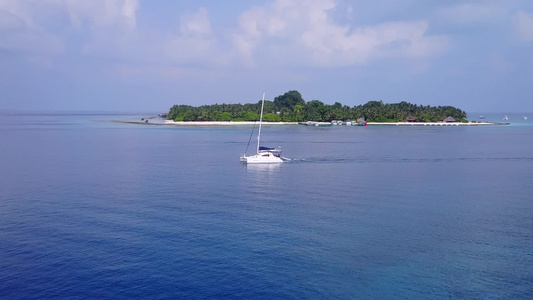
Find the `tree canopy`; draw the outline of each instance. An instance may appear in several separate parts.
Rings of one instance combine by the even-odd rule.
[[[305,102],[299,92],[295,90],[291,90],[291,91],[285,93],[285,94],[278,96],[274,98],[274,107],[275,109],[280,111],[284,109],[293,110],[296,105],[299,105],[304,106]]]
[[[326,122],[333,120],[354,120],[362,118],[369,122],[439,122],[450,116],[461,122],[465,122],[467,117],[466,112],[451,106],[426,106],[413,104],[403,101],[399,103],[386,104],[381,101],[370,101],[365,104],[352,107],[336,102],[332,105],[325,104],[319,100],[314,100],[306,102],[298,91],[292,90],[282,95],[275,97],[273,101],[265,100],[263,119],[268,122],[274,122],[278,121],[291,122],[313,121]],[[258,121],[260,116],[261,100],[256,103],[240,104],[218,104],[195,107],[187,105],[173,105],[168,114],[168,119],[176,121]]]

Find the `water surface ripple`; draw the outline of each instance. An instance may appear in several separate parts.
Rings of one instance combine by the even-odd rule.
[[[214,299],[524,299],[533,298],[533,206],[531,180],[533,173],[533,126],[524,121],[510,126],[437,128],[264,126],[264,143],[283,147],[284,155],[294,160],[280,165],[250,166],[239,164],[239,155],[245,150],[251,126],[195,128],[132,125],[108,122],[115,117],[107,115],[32,114],[2,117],[0,133],[0,293],[4,299],[129,299],[133,298]]]

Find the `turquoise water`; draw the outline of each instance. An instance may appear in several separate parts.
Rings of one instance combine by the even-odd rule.
[[[486,299],[533,298],[533,185],[533,121],[509,114],[508,126],[470,127],[347,127],[264,126],[265,144],[281,147],[292,162],[270,166],[246,166],[238,162],[250,135],[251,126],[191,128],[121,124],[109,120],[139,118],[125,115],[61,114],[14,114],[2,116],[0,131],[0,293],[4,299],[95,299],[167,298],[178,299],[410,299],[479,298]],[[501,121],[502,114],[485,115],[486,120]]]

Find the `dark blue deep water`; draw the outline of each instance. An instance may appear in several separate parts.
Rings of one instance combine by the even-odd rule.
[[[533,121],[510,115],[509,126],[467,127],[348,127],[264,126],[264,141],[271,146],[282,146],[284,155],[295,160],[276,166],[244,166],[238,160],[245,149],[252,127],[182,127],[123,124],[109,121],[132,116],[76,114],[14,114],[0,116],[0,299],[417,299],[533,299]],[[499,113],[493,121],[502,121]]]

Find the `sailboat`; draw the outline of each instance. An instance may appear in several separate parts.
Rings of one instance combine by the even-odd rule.
[[[262,164],[281,163],[286,159],[282,157],[281,148],[273,148],[261,146],[260,143],[262,123],[263,113],[264,107],[265,93],[263,93],[263,97],[262,99],[260,119],[258,132],[256,153],[255,155],[247,156],[245,152],[240,158],[240,161],[247,164]]]

